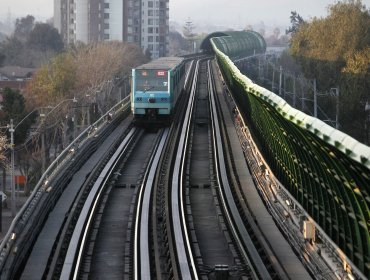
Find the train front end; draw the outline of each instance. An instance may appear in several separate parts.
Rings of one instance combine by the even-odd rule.
[[[162,123],[170,118],[172,106],[172,98],[170,88],[170,71],[165,69],[132,69],[132,96],[131,105],[135,124],[156,123]]]

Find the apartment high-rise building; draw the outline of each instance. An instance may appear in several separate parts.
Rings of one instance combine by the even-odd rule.
[[[150,52],[152,58],[156,58],[168,55],[169,43],[169,0],[54,0],[54,25],[59,31],[65,43],[69,44],[73,44],[79,41],[86,43],[101,41],[117,40],[130,42],[138,44],[143,50],[143,52]]]
[[[148,50],[152,53],[152,57],[161,57],[166,55],[168,49],[169,43],[169,0],[163,1],[142,0],[142,8],[141,31],[141,46]]]

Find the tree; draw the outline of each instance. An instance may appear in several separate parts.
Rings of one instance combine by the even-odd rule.
[[[115,76],[121,76],[130,72],[130,69],[145,62],[145,58],[140,48],[133,44],[118,42],[103,42],[90,45],[81,45],[68,50],[68,52],[60,54],[50,61],[51,62],[42,66],[34,73],[33,78],[28,85],[26,92],[26,99],[36,107],[45,106],[57,103],[63,99],[76,97],[81,102],[86,101],[88,94],[91,99],[93,96],[100,105],[105,107],[111,104],[106,104],[107,92],[106,88],[112,85]]]
[[[289,33],[295,34],[298,30],[304,23],[305,22],[301,16],[295,11],[291,11],[290,21],[291,21],[292,26],[290,27],[286,30],[286,34],[291,34]]]
[[[288,50],[284,50],[281,54],[279,58],[280,65],[283,67],[284,71],[286,71],[290,73],[298,74],[301,73],[301,70],[299,66],[294,59],[290,54]]]
[[[15,25],[14,37],[21,41],[22,42],[26,42],[28,39],[30,34],[34,27],[34,23],[35,19],[32,15],[27,15],[26,17],[20,18],[17,19]]]
[[[75,55],[75,59],[77,70],[76,96],[83,100],[87,93],[99,104],[99,108],[109,109],[107,108],[113,104],[107,102],[109,98],[108,93],[111,92],[107,89],[113,84],[106,81],[112,80],[113,77],[126,75],[130,72],[132,68],[147,61],[140,48],[135,45],[129,43],[115,42],[101,42],[103,43],[94,44],[80,49]],[[99,72],[95,70],[99,68]]]
[[[308,24],[303,25],[291,40],[291,52],[298,57],[304,57],[313,58],[318,60],[342,62],[341,68],[343,67],[346,59],[345,58],[349,56],[356,50],[360,50],[366,48],[370,41],[369,12],[365,10],[360,1],[353,1],[341,2],[329,7],[330,14],[327,18],[321,19],[316,18]]]
[[[34,16],[28,16],[17,20],[15,26],[15,30],[13,34],[0,43],[0,53],[5,54],[5,59],[4,64],[11,65],[15,65],[23,67],[36,67],[44,63],[54,56],[56,52],[60,52],[63,48],[63,44],[57,31],[49,25],[40,23],[34,23]]]
[[[29,105],[30,103],[32,107],[42,107],[49,106],[53,104],[56,104],[62,100],[68,98],[73,98],[76,81],[77,70],[74,58],[71,53],[62,53],[54,58],[47,64],[42,65],[34,74],[32,80],[28,83],[25,95]]]
[[[63,49],[64,45],[62,40],[56,28],[53,27],[48,24],[42,23],[37,23],[29,34],[27,42],[27,45],[32,48],[43,51],[51,50],[58,53]]]
[[[5,55],[2,53],[0,53],[0,68],[2,66],[5,59]]]
[[[0,43],[0,52],[5,56],[4,63],[9,65],[13,65],[26,66],[22,63],[20,63],[20,56],[21,58],[23,51],[24,53],[24,46],[22,42],[14,36],[9,36],[11,37],[7,37],[7,38],[4,42]]]
[[[3,176],[2,187],[2,191],[5,192],[6,180],[6,170],[8,169],[9,163],[6,155],[6,151],[8,148],[8,142],[7,138],[5,134],[1,133],[0,136],[0,169],[2,170]]]
[[[8,141],[6,135],[2,133],[0,133],[0,168],[6,168],[8,165],[8,160],[6,155],[5,152],[8,148]]]
[[[348,0],[329,6],[329,15],[325,18],[315,18],[310,22],[305,23],[292,35],[290,51],[300,65],[306,77],[311,78],[316,78],[319,86],[321,90],[325,90],[339,86],[341,103],[340,108],[340,121],[342,130],[361,141],[363,140],[363,130],[365,118],[365,107],[366,101],[370,99],[369,70],[370,59],[369,55],[370,35],[370,12],[363,6],[361,1],[357,0]]]
[[[52,144],[57,149],[64,148],[67,141],[65,136],[70,122],[69,114],[72,106],[77,106],[70,99],[76,97],[78,106],[74,110],[76,118],[79,124],[86,124],[85,120],[89,114],[89,106],[93,103],[98,103],[103,112],[117,102],[112,103],[111,90],[115,83],[115,79],[129,74],[132,68],[145,62],[145,58],[140,47],[129,43],[113,42],[104,42],[90,45],[76,45],[59,54],[47,63],[41,66],[34,74],[32,79],[29,83],[24,94],[28,110],[39,107],[48,107],[52,106],[43,122],[48,128],[47,130],[41,129],[42,134],[35,135],[27,155],[20,154],[17,159],[20,167],[28,182],[34,178],[39,178],[39,174],[42,164],[40,160],[44,152],[46,156],[46,165],[49,160],[48,155],[48,150]],[[46,138],[43,152],[41,148],[41,135]],[[73,131],[69,130],[69,137]]]
[[[25,107],[24,100],[23,96],[21,95],[19,91],[10,89],[11,88],[5,88],[4,90],[3,97],[3,101],[1,102],[2,108],[2,110],[4,114],[4,118],[7,123],[10,119],[19,120],[20,120],[24,112]]]
[[[2,124],[6,125],[10,123],[10,119],[12,119],[15,126],[21,121],[22,122],[16,130],[14,134],[15,136],[15,144],[19,144],[23,142],[26,138],[29,128],[35,120],[36,114],[30,116],[23,121],[23,118],[27,116],[29,112],[26,111],[25,100],[22,94],[17,90],[13,90],[9,88],[5,88],[3,95],[3,101],[1,102],[2,110],[2,114],[0,118]]]

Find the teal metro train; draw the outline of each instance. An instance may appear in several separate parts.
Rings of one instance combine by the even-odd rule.
[[[184,88],[185,72],[185,63],[183,58],[177,57],[162,57],[140,66],[132,70],[132,83],[131,108],[134,119],[134,123],[139,124],[164,124],[170,122],[177,102]]]

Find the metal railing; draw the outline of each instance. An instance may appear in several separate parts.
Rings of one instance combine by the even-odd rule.
[[[5,261],[14,244],[18,234],[21,233],[25,226],[23,221],[27,221],[29,217],[41,199],[42,195],[51,191],[52,190],[49,183],[51,179],[55,177],[58,173],[73,156],[78,148],[82,146],[88,139],[97,135],[97,134],[110,119],[113,116],[117,115],[122,112],[130,109],[130,96],[128,96],[109,110],[99,119],[93,124],[89,126],[76,138],[69,145],[51,164],[44,173],[37,184],[26,202],[14,218],[6,235],[0,245],[0,272],[2,269]]]

